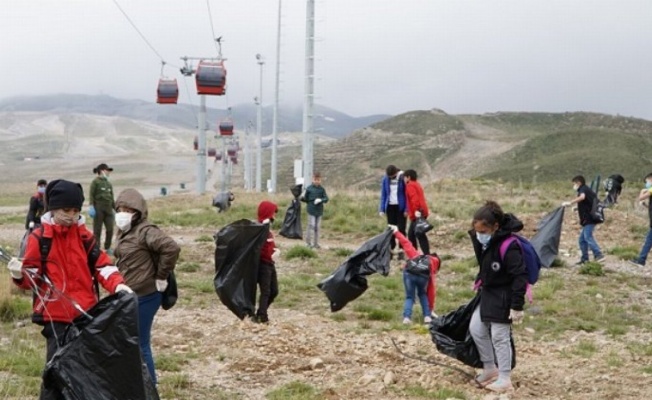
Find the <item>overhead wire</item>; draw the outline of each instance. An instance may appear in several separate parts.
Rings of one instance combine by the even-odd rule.
[[[209,19],[212,35],[212,40],[215,46],[216,50],[221,59],[221,50],[218,45],[217,38],[215,33],[210,4],[210,0],[206,0],[206,4],[207,6]]]

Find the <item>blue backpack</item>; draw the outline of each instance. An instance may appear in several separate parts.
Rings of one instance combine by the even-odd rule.
[[[503,261],[508,248],[512,243],[516,243],[520,247],[528,277],[527,282],[526,295],[530,303],[532,303],[532,297],[531,286],[535,284],[538,280],[540,271],[542,264],[539,257],[530,241],[522,236],[513,234],[501,243],[499,251],[500,256]]]

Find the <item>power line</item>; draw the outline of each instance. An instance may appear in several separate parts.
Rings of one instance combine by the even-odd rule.
[[[214,43],[218,55],[221,53],[219,47],[218,49],[218,44],[216,40],[216,36],[213,22],[211,9],[209,0],[206,0],[207,10],[208,8],[208,13],[211,29],[212,35],[212,39]]]
[[[161,55],[147,39],[144,35],[138,28],[132,20],[116,0],[112,0],[113,2],[127,20],[147,45],[155,54],[162,62],[170,65],[176,68],[180,68],[172,64],[167,63]]]

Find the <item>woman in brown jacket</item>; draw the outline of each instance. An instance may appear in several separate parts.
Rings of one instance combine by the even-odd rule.
[[[148,212],[146,202],[142,195],[135,189],[126,189],[120,193],[116,202],[116,224],[118,228],[117,242],[114,255],[117,259],[117,266],[125,281],[138,296],[139,308],[139,332],[140,348],[155,385],[157,381],[151,349],[151,329],[154,317],[161,304],[162,293],[166,289],[168,276],[174,268],[181,250],[176,242],[147,220]]]

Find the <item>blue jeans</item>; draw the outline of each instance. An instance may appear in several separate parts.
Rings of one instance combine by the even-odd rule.
[[[411,318],[415,297],[415,292],[419,299],[424,317],[430,316],[430,313],[427,294],[427,287],[429,279],[427,276],[412,274],[405,271],[403,273],[403,279],[406,297],[405,298],[403,316],[405,318]]]
[[[593,232],[595,228],[596,224],[590,224],[582,227],[579,238],[579,245],[581,253],[581,261],[589,261],[589,247],[592,252],[595,259],[600,259],[603,255],[599,246],[593,236]]]
[[[644,244],[641,250],[637,260],[640,264],[645,265],[647,257],[649,253],[652,248],[652,227],[648,232],[646,236]]]
[[[148,295],[138,297],[138,315],[139,337],[139,343],[142,355],[152,379],[153,382],[156,386],[157,382],[151,347],[151,332],[154,316],[160,307],[162,298],[162,293],[157,291]]]

